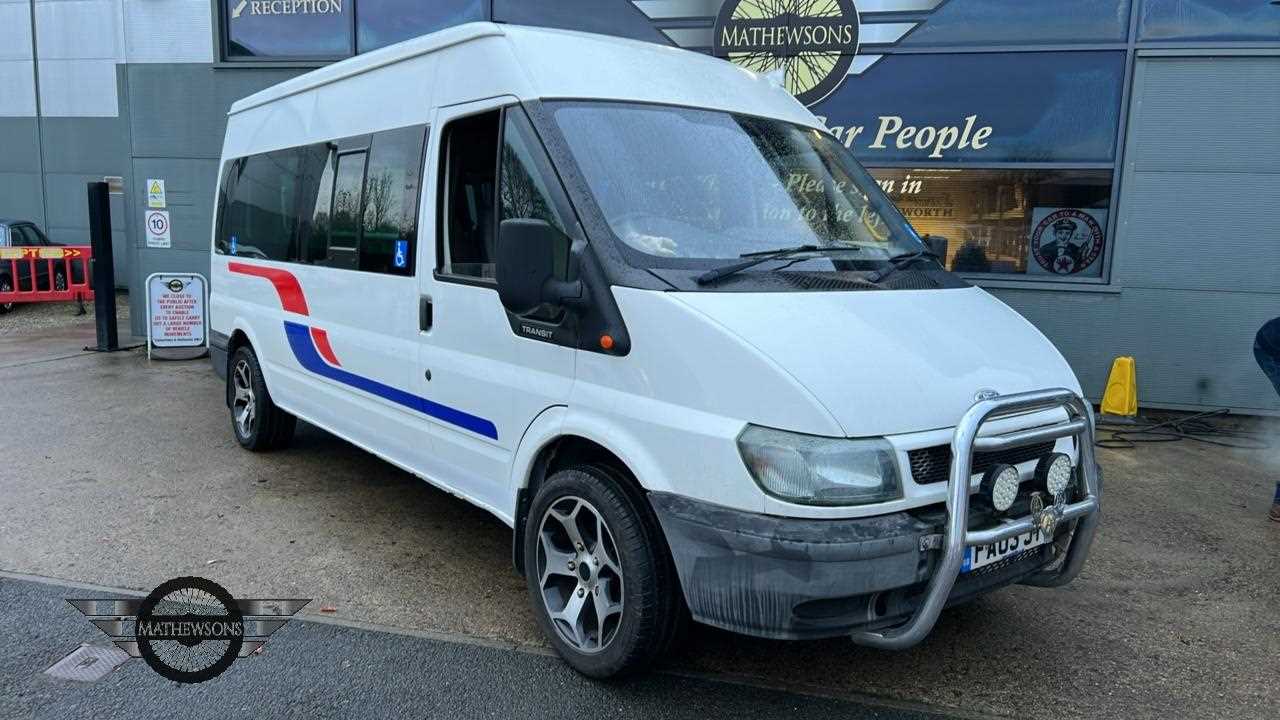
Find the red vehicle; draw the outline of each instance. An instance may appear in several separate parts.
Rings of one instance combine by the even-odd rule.
[[[5,257],[4,248],[29,247],[63,247],[62,243],[52,242],[33,222],[13,219],[0,218],[0,293],[32,290],[32,262]],[[47,291],[65,291],[72,285],[86,282],[82,263],[62,263],[37,260],[35,264],[34,290]],[[11,302],[0,303],[0,314],[10,312],[17,303]],[[68,278],[68,266],[72,269]]]

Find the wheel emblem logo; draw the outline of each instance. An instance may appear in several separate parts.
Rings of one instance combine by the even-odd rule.
[[[311,601],[304,599],[272,599],[238,600],[217,583],[200,577],[179,577],[161,584],[144,599],[92,599],[67,601],[110,637],[113,642],[130,657],[140,657],[161,676],[178,683],[199,683],[221,675],[238,657],[245,657],[260,649],[269,637]]]
[[[170,680],[187,683],[203,682],[220,674],[234,661],[243,646],[244,630],[243,617],[235,601],[227,591],[214,582],[202,578],[188,577],[171,580],[156,588],[143,602],[137,614],[136,635],[142,657],[153,670]]]
[[[860,21],[858,12],[852,0],[728,0],[722,5],[714,27],[714,53],[756,73],[783,72],[786,89],[807,105],[815,104],[834,91],[848,74],[858,51]]]

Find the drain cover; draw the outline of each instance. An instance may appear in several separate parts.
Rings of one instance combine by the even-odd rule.
[[[47,669],[45,673],[57,678],[84,682],[95,682],[129,659],[129,655],[114,646],[104,647],[89,645],[83,645]]]

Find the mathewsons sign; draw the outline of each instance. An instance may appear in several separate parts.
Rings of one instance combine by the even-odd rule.
[[[756,73],[777,75],[788,91],[807,106],[815,106],[834,95],[849,77],[862,75],[884,58],[886,53],[917,27],[941,4],[941,0],[718,0],[669,0],[648,3],[642,0],[635,4],[655,22],[690,21],[715,11],[711,34],[705,38],[682,29],[663,31],[681,46],[696,50],[709,40],[711,53]],[[985,150],[995,129],[974,112],[960,114],[949,123],[920,123],[902,115],[881,114],[874,124],[841,122],[842,118],[821,118],[842,143],[854,150],[899,154],[903,151],[939,160],[956,153],[971,154]]]
[[[814,104],[833,92],[848,74],[858,50],[859,34],[859,14],[852,0],[725,0],[715,22],[713,54],[758,73],[782,72],[786,88],[806,105]]]

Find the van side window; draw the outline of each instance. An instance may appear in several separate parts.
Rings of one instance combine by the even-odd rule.
[[[500,111],[494,111],[456,120],[445,128],[445,182],[442,187],[443,230],[439,266],[441,273],[492,280],[495,276],[493,260],[496,250],[495,193]]]
[[[363,206],[362,235],[359,253],[359,270],[401,275],[413,275],[414,255],[416,246],[418,201],[425,132],[422,127],[413,127],[374,134],[368,159]]]
[[[319,264],[337,268],[354,269],[358,268],[358,251],[360,239],[360,225],[366,152],[358,152],[339,155],[334,186],[327,252]]]
[[[311,146],[308,160],[309,174],[315,177],[314,185],[308,184],[304,189],[306,199],[311,205],[310,221],[300,242],[301,252],[299,260],[308,263],[322,263],[327,256],[337,160],[337,147],[333,144]]]
[[[215,253],[249,258],[313,264],[333,268],[408,276],[413,276],[423,155],[428,126],[417,125],[360,136],[348,137],[240,158],[227,164],[219,194]]]
[[[298,220],[296,212],[296,195],[299,183],[299,154],[294,150],[283,150],[245,158],[239,164],[231,198],[226,207],[224,229],[226,253],[241,257],[285,261],[296,259],[296,236]]]

